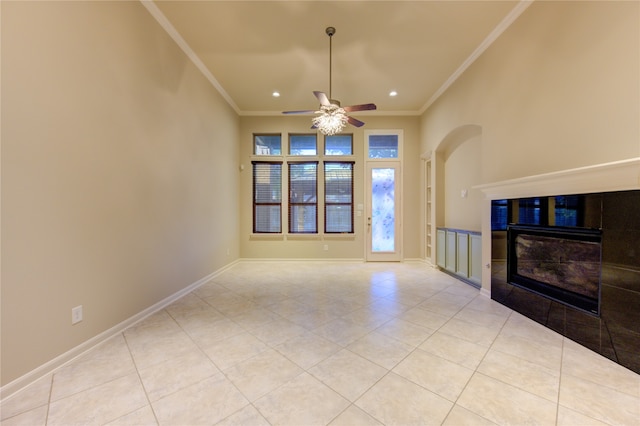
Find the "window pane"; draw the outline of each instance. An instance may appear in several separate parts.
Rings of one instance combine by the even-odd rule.
[[[325,189],[325,233],[353,233],[353,162],[325,162],[324,167]]]
[[[316,205],[290,205],[290,233],[316,233],[317,215]]]
[[[353,155],[352,142],[352,135],[347,134],[341,135],[325,136],[325,155]]]
[[[290,143],[290,155],[317,155],[317,138],[316,134],[306,134],[304,135],[290,135],[289,139]]]
[[[317,169],[317,164],[290,164],[290,201],[294,203],[316,203],[317,189],[316,181]]]
[[[372,187],[371,202],[372,218],[371,216],[372,248],[372,252],[393,252],[395,249],[395,170],[392,168],[377,168],[372,169],[371,182]]]
[[[306,162],[304,163],[289,163],[289,233],[317,233],[317,162]]]
[[[353,163],[325,163],[325,194],[326,202],[331,203],[351,203],[352,199],[353,175]]]
[[[281,155],[281,135],[254,135],[254,155]]]
[[[353,233],[352,218],[352,209],[350,205],[326,205],[325,212],[326,227],[325,232],[330,233]]]
[[[277,163],[266,163],[254,162],[254,200],[257,202],[274,202],[281,203],[281,164]]]
[[[254,233],[281,233],[281,205],[255,205],[254,224]]]
[[[398,135],[370,135],[368,141],[369,149],[368,158],[398,158]]]
[[[282,190],[281,186],[282,176],[282,163],[257,162],[253,162],[253,197],[254,215],[253,222],[254,226],[253,233],[281,233],[281,210]]]

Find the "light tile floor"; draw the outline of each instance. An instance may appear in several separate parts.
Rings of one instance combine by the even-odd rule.
[[[478,290],[421,263],[240,262],[198,289],[3,402],[2,425],[296,425],[401,425],[424,424],[465,425],[640,425],[640,376],[479,294]]]

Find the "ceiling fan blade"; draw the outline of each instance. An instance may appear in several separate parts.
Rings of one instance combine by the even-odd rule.
[[[282,114],[306,114],[315,113],[318,111],[314,110],[300,110],[298,111],[283,111]]]
[[[361,121],[349,116],[348,118],[348,122],[352,125],[356,127],[360,127],[364,125],[365,123]]]
[[[329,99],[325,93],[323,92],[317,91],[313,91],[314,94],[319,101],[321,105],[326,106],[330,105],[331,104]]]
[[[368,104],[355,105],[351,106],[347,106],[343,107],[344,110],[348,112],[359,111],[372,110],[376,110],[376,105],[372,103],[368,103]]]

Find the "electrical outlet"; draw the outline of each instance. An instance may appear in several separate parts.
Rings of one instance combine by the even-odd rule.
[[[328,251],[329,248],[328,245],[325,244],[323,248],[324,251]]]
[[[81,322],[83,319],[83,309],[82,305],[80,305],[73,308],[72,309],[72,325]]]
[[[226,251],[227,256],[231,255],[230,254],[230,250],[228,247]]]

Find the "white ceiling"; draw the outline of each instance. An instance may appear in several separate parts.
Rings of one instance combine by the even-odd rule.
[[[332,25],[337,30],[332,40],[332,98],[340,100],[343,106],[373,102],[379,107],[375,114],[418,114],[423,112],[437,97],[531,2],[522,0],[426,1],[232,1],[142,0],[144,4],[203,71],[240,115],[261,115],[278,114],[284,110],[315,109],[319,105],[311,91],[329,92],[329,39],[324,30]],[[399,93],[395,98],[388,95],[393,89]],[[274,90],[282,93],[278,99],[272,96]]]

